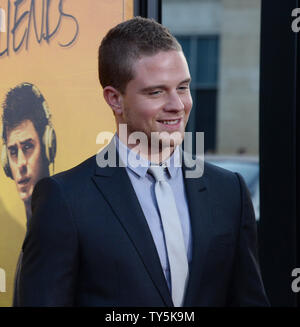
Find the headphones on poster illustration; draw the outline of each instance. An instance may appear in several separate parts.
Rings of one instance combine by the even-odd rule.
[[[51,116],[47,103],[43,96],[36,86],[30,83],[23,83],[15,87],[31,86],[33,92],[37,97],[37,98],[41,99],[43,111],[47,120],[47,124],[42,138],[42,142],[45,150],[45,155],[48,162],[48,165],[53,164],[53,173],[54,171],[54,161],[56,153],[56,136],[55,131],[52,125],[50,120]],[[10,167],[8,158],[7,147],[5,143],[3,143],[1,157],[1,163],[5,173],[7,177],[13,179]],[[4,141],[4,129],[2,132],[2,138]]]

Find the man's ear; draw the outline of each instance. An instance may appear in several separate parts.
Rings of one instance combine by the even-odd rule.
[[[121,94],[118,90],[111,86],[106,86],[103,90],[103,94],[104,98],[107,103],[111,108],[116,116],[122,114],[123,110],[123,98]]]

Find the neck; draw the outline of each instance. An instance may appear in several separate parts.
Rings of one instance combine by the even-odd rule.
[[[137,142],[134,144],[129,143],[127,137],[123,137],[122,133],[117,132],[118,137],[122,143],[130,149],[138,154],[143,158],[146,159],[151,162],[157,164],[159,164],[165,161],[171,157],[174,152],[175,148],[174,146],[168,145],[170,146],[165,146],[163,147],[161,143],[155,148],[151,146],[151,142],[144,142],[140,140],[142,139],[137,139]]]
[[[25,202],[24,203],[26,213],[27,225],[32,215],[31,204],[31,196],[30,199]]]

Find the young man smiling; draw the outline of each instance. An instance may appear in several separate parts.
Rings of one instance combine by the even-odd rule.
[[[151,56],[145,56],[137,59],[132,66],[132,71],[134,78],[129,81],[126,87],[126,92],[121,92],[116,88],[110,85],[104,87],[103,93],[106,100],[112,109],[116,118],[117,134],[120,136],[119,128],[120,124],[126,124],[128,135],[137,132],[143,132],[147,137],[149,150],[145,155],[150,161],[151,151],[151,136],[163,136],[163,132],[171,133],[180,132],[180,137],[175,138],[175,142],[171,146],[171,154],[177,145],[180,145],[183,139],[186,126],[192,106],[192,100],[189,87],[191,79],[188,66],[183,51],[173,50],[159,52]],[[128,144],[127,139],[120,139],[123,143]],[[127,144],[130,148],[135,146]]]
[[[179,44],[166,28],[152,20],[137,17],[120,24],[110,30],[102,41],[99,50],[99,76],[105,99],[115,115],[117,133],[102,154],[116,148],[119,160],[128,165],[98,167],[95,155],[73,169],[40,181],[35,188],[32,200],[33,215],[24,244],[24,257],[20,281],[21,305],[28,306],[241,306],[263,306],[268,305],[258,265],[255,217],[248,192],[241,176],[206,164],[201,178],[187,178],[188,165],[184,160],[181,168],[174,165],[174,161],[182,156],[180,147],[192,105],[189,85],[191,77],[185,57]],[[124,153],[131,154],[137,149],[128,141],[135,132],[146,136],[146,147],[141,147],[137,155],[143,164],[136,166],[124,161]],[[120,132],[120,124],[126,124],[128,131],[126,138]],[[159,137],[157,150],[152,148],[154,137]],[[178,136],[170,144],[168,136],[174,133]],[[158,155],[152,161],[151,150],[156,151]],[[164,148],[169,149],[169,155],[165,156]]]

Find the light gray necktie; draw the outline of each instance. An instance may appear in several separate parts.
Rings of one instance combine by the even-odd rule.
[[[160,166],[152,166],[147,170],[156,179],[155,188],[155,193],[164,231],[171,275],[171,289],[173,302],[176,307],[181,306],[183,301],[186,285],[188,278],[188,267],[187,254],[184,242],[183,234],[181,225],[177,210],[173,193],[169,183],[165,180],[163,168]]]

